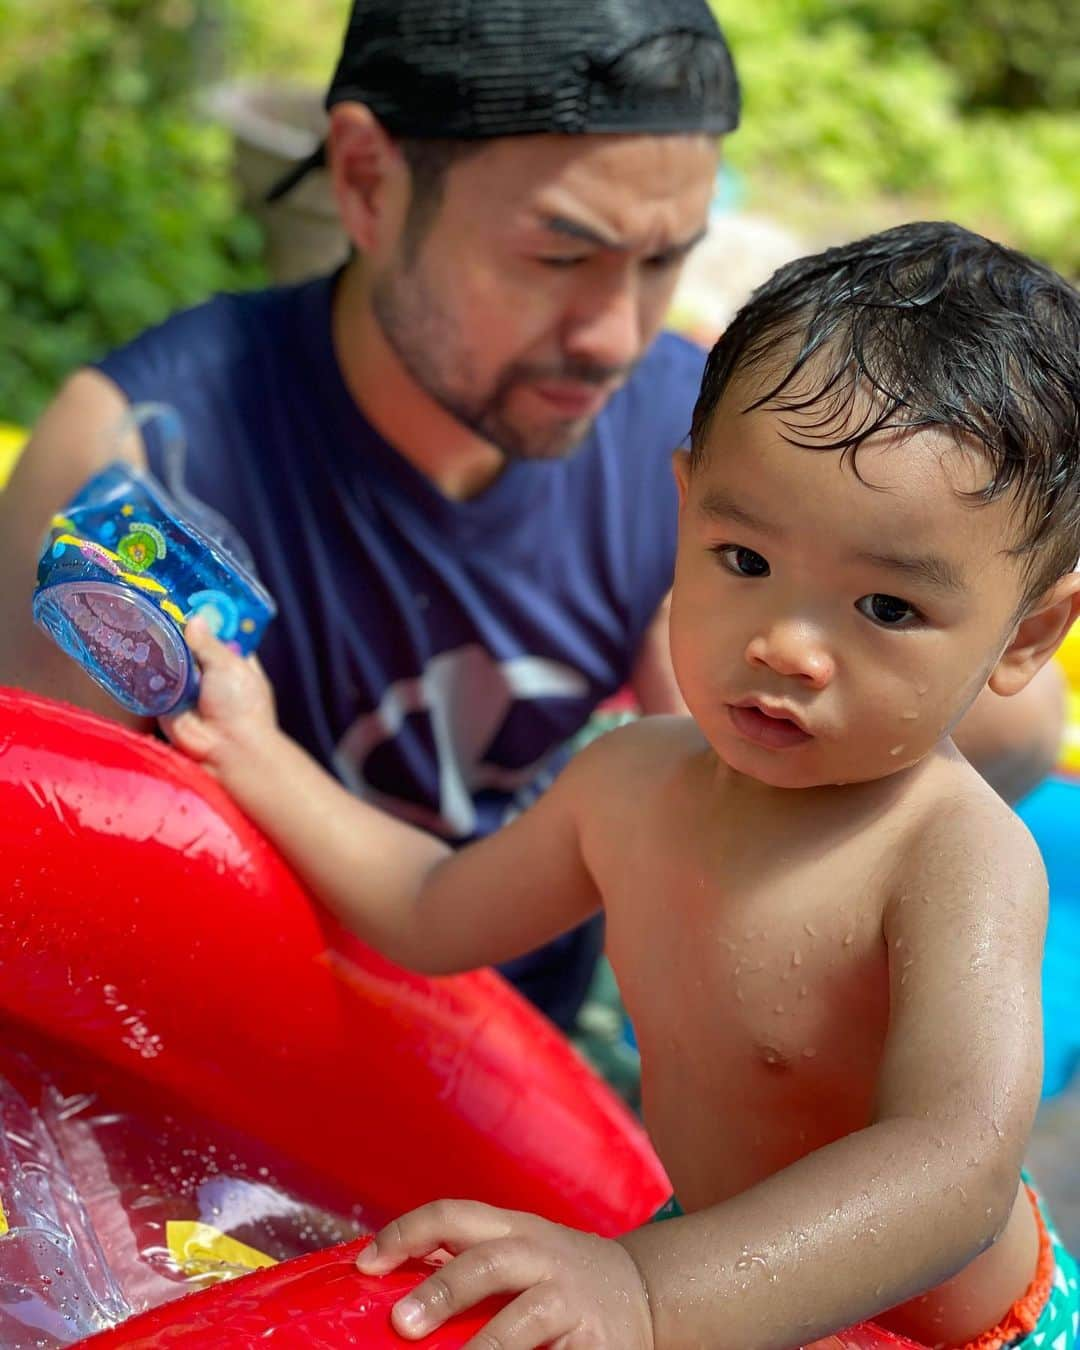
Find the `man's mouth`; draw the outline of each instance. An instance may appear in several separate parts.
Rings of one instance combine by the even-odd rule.
[[[755,700],[748,700],[740,704],[728,706],[729,717],[736,731],[747,740],[765,748],[777,750],[794,749],[808,742],[814,738],[794,717],[778,709],[770,711]]]
[[[568,380],[546,380],[536,382],[531,386],[536,395],[565,417],[578,418],[597,414],[604,406],[617,387],[610,383],[600,385]]]

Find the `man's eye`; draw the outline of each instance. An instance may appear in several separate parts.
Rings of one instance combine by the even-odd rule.
[[[567,269],[579,266],[588,260],[585,256],[543,256],[537,259],[544,266],[557,269]]]
[[[880,593],[875,593],[864,597],[856,602],[856,608],[867,617],[882,626],[895,627],[908,627],[923,617],[910,603],[898,597]]]
[[[739,576],[756,578],[767,577],[770,573],[769,564],[763,556],[751,549],[739,546],[721,545],[712,550],[718,557],[726,569]]]

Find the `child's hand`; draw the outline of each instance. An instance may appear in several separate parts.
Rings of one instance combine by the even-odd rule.
[[[185,638],[201,669],[201,680],[197,707],[161,721],[163,729],[173,743],[212,770],[220,769],[230,753],[259,743],[276,729],[276,714],[272,689],[255,657],[243,658],[215,638],[203,620],[194,617],[187,626]]]
[[[544,1345],[563,1350],[610,1347],[614,1350],[652,1350],[652,1329],[645,1285],[629,1253],[617,1242],[557,1225],[533,1215],[497,1209],[475,1202],[447,1201],[426,1205],[398,1219],[379,1232],[357,1260],[358,1269],[369,1274],[386,1274],[408,1258],[423,1257],[443,1248],[455,1257],[394,1306],[392,1322],[399,1334],[415,1340],[430,1333],[454,1315],[495,1294],[519,1295],[489,1321],[482,1334],[469,1340],[464,1350],[533,1350]]]

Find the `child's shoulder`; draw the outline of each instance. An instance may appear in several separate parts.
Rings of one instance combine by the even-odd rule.
[[[599,761],[629,765],[639,763],[651,765],[661,761],[679,761],[706,750],[709,744],[690,716],[670,714],[645,716],[626,723],[598,737],[583,753]]]
[[[897,856],[900,886],[913,883],[960,895],[1025,897],[1038,904],[1046,895],[1046,877],[1039,849],[1023,821],[969,765],[962,763],[946,768],[910,815]]]
[[[709,748],[703,735],[689,716],[659,715],[644,717],[616,728],[600,736],[579,753],[567,770],[582,782],[601,778],[608,787],[614,782],[633,790],[646,776],[650,782],[655,782],[658,774],[674,770]]]

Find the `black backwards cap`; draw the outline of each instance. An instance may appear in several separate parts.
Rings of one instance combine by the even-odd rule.
[[[738,83],[728,47],[706,0],[355,0],[339,62],[325,100],[327,110],[344,100],[364,103],[395,138],[473,140],[528,134],[644,133],[649,134],[724,134],[736,128],[739,115]],[[697,37],[715,45],[723,90],[707,99],[688,82],[638,89],[608,78],[611,67],[640,47],[658,38]],[[325,164],[325,144],[295,166],[267,195],[268,202],[281,197],[312,169]]]

